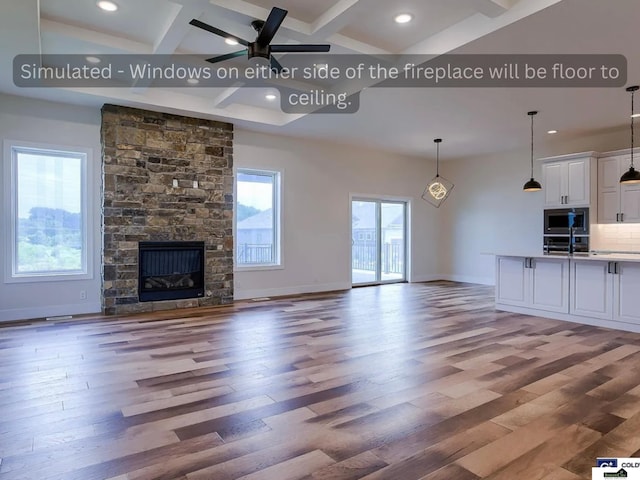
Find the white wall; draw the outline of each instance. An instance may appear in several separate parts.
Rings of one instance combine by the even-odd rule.
[[[250,298],[306,292],[351,288],[350,258],[351,242],[350,194],[411,198],[411,240],[412,246],[411,281],[421,281],[439,278],[438,265],[438,224],[440,212],[420,199],[425,183],[436,173],[433,162],[423,159],[390,154],[373,150],[238,130],[234,134],[234,167],[283,170],[283,253],[284,269],[252,272],[238,271],[235,275],[235,298]]]
[[[0,321],[36,317],[99,312],[101,308],[100,295],[100,254],[102,241],[100,233],[100,191],[101,179],[100,118],[100,109],[73,106],[0,94],[0,140],[13,140],[92,149],[93,175],[88,193],[91,198],[92,210],[89,214],[93,220],[93,249],[89,259],[93,264],[93,279],[60,282],[4,283],[5,262],[11,261],[5,257],[4,243],[7,239],[4,231],[5,221],[0,236],[3,254],[0,258]],[[3,203],[6,197],[4,190],[0,196],[0,211],[5,217],[9,207]],[[84,300],[80,299],[80,290],[86,291],[88,297]],[[4,182],[0,182],[0,188],[4,188]]]
[[[440,270],[446,279],[476,283],[495,284],[494,256],[489,253],[542,251],[543,209],[543,192],[523,192],[522,187],[529,178],[529,150],[522,150],[494,155],[446,161],[441,169],[444,175],[457,185],[448,200],[447,214],[443,216],[440,226]],[[550,141],[552,137],[536,138],[536,158],[586,151],[607,151],[625,148],[629,142],[627,129],[596,135],[590,135],[576,141],[563,142],[561,137]],[[540,164],[536,163],[534,172],[537,180],[542,181]]]

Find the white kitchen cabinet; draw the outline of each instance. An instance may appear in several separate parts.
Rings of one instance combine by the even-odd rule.
[[[611,262],[587,260],[579,261],[573,260],[571,264],[571,286],[570,313],[592,318],[613,319],[613,278],[610,272]]]
[[[593,157],[589,155],[583,157],[566,159],[554,161],[545,161],[542,166],[543,188],[545,199],[545,207],[549,208],[571,206],[589,206],[591,198],[591,166],[593,161]]]
[[[640,263],[622,262],[618,262],[615,269],[617,280],[616,282],[617,290],[615,297],[616,304],[615,307],[615,319],[621,321],[631,323],[640,324]]]
[[[629,167],[630,163],[630,155],[609,156],[598,159],[598,223],[640,223],[640,185],[620,185],[620,178]]]
[[[501,257],[497,257],[496,303],[500,304],[532,308],[551,312],[568,313],[568,294],[569,280],[568,269],[569,263],[567,259],[559,258]]]
[[[586,317],[632,323],[640,325],[640,309],[638,305],[640,290],[640,263],[624,262],[595,261],[591,260],[586,261],[574,260],[571,266],[571,292],[570,313]]]

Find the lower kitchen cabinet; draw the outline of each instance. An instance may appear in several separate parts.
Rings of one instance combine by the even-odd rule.
[[[544,316],[546,311],[549,317],[611,327],[618,326],[638,331],[640,323],[640,262],[611,261],[595,259],[499,256],[496,260],[496,309]]]
[[[640,263],[599,261],[588,260],[582,261],[574,259],[571,263],[571,292],[570,313],[581,316],[632,323],[640,325],[640,310],[638,303],[640,292]]]
[[[617,273],[617,279],[614,283],[617,291],[614,291],[616,304],[614,309],[617,320],[625,322],[640,324],[640,263],[635,263],[619,262],[616,269]]]
[[[568,259],[558,258],[497,257],[496,304],[500,304],[531,308],[550,312],[569,313],[569,263]]]

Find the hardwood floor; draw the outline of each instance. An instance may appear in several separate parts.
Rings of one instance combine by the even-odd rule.
[[[224,480],[353,479],[428,480],[589,479],[597,456],[640,457],[640,335],[495,311],[492,288],[439,282],[426,284],[401,284],[207,309],[163,312],[134,316],[31,322],[0,326],[0,479]]]

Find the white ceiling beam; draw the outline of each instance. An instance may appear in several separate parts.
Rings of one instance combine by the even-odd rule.
[[[152,53],[152,47],[151,45],[114,36],[83,28],[47,19],[42,19],[41,24],[41,29],[43,33],[51,33],[93,44],[98,45],[132,54],[148,54]]]
[[[188,33],[191,27],[189,21],[200,16],[206,7],[206,3],[199,2],[194,4],[181,5],[173,4],[173,8],[154,44],[152,53],[160,55],[170,55],[176,53],[178,47]],[[136,93],[140,93],[145,89],[151,86],[153,82],[150,78],[136,80],[132,88]]]
[[[242,0],[209,0],[209,3],[213,6],[219,7],[232,12],[241,14],[252,19],[266,20],[271,10],[263,8]],[[289,30],[295,32],[304,34],[308,36],[312,33],[310,24],[299,20],[290,16],[286,17],[281,27],[283,31]]]
[[[435,55],[444,54],[511,24],[560,2],[561,0],[529,0],[516,3],[508,10],[498,17],[490,18],[478,13],[414,45],[403,52],[405,54],[418,54]]]
[[[335,32],[340,31],[348,21],[352,21],[366,4],[366,0],[342,0],[326,12],[313,24],[306,23],[288,15],[280,29],[284,36],[292,40],[303,43],[327,41],[341,47],[351,50],[356,53],[371,54],[381,54],[390,53],[366,43],[357,41]],[[209,0],[211,6],[224,9],[237,14],[241,14],[251,19],[265,19],[271,11],[242,0]]]
[[[215,108],[224,108],[231,104],[231,100],[234,95],[239,91],[242,85],[226,88],[212,99],[211,98],[210,104]]]
[[[488,17],[493,18],[501,15],[511,8],[515,4],[514,0],[470,0],[472,7],[476,9],[480,13]]]
[[[325,39],[337,33],[344,28],[347,24],[351,22],[363,11],[368,8],[363,0],[341,0],[321,15],[311,26],[312,38],[318,38]]]

